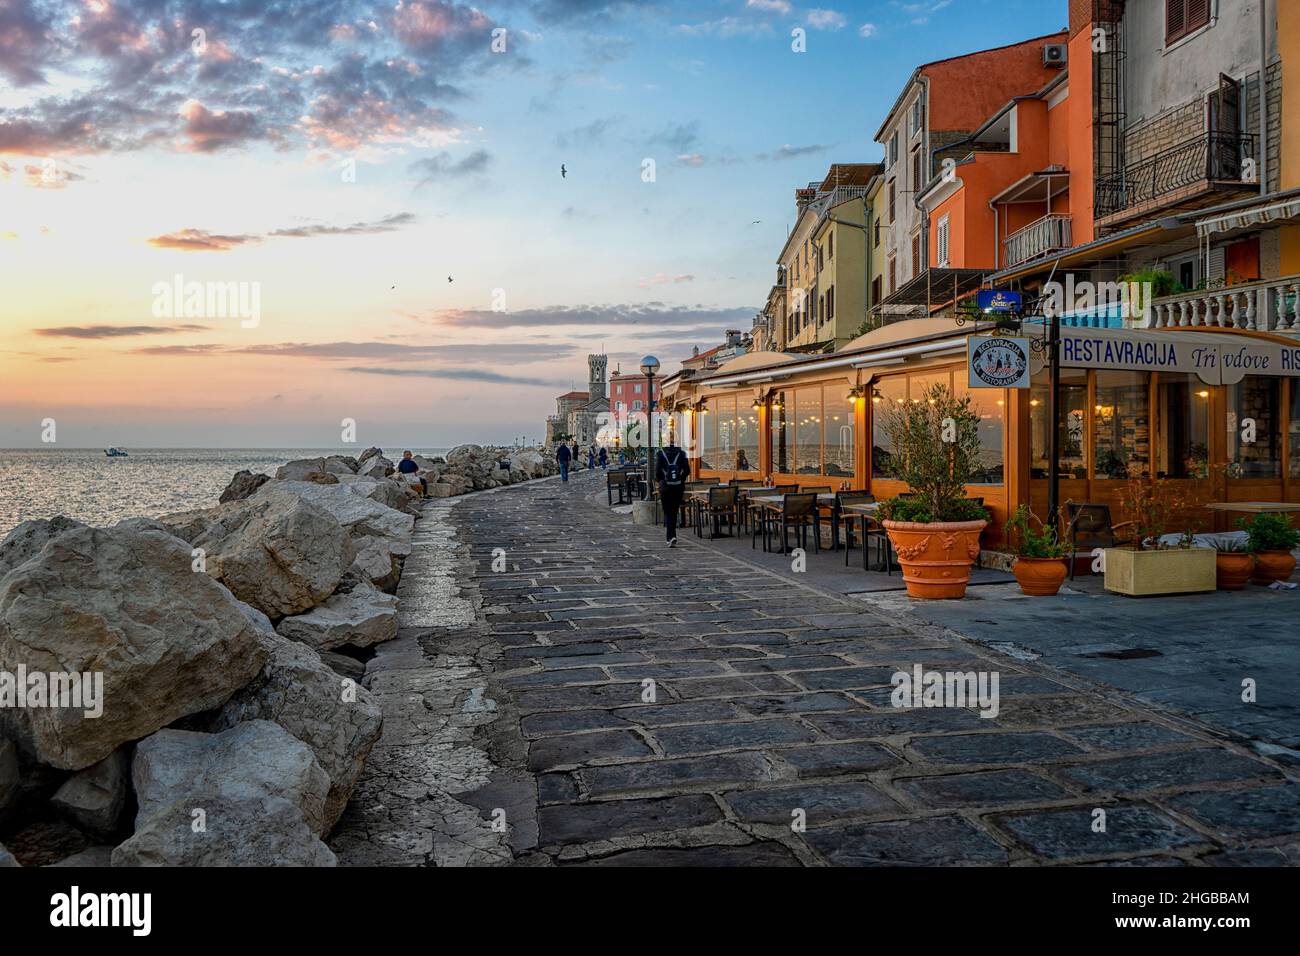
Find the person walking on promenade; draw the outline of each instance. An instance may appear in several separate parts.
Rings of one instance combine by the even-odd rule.
[[[556,455],[560,470],[561,477],[563,482],[567,483],[570,463],[572,459],[572,455],[568,445],[561,443],[557,451]]]
[[[571,447],[571,464],[575,471],[579,469],[581,465],[581,462],[579,450],[576,440],[574,440]]]
[[[596,459],[595,446],[591,445],[588,449],[587,456],[587,466],[589,470],[594,470],[596,466]]]
[[[663,508],[667,542],[670,548],[675,547],[677,542],[677,522],[683,504],[685,485],[689,472],[689,464],[685,451],[676,445],[670,432],[669,444],[658,452],[655,461],[655,471],[658,477],[660,498]]]
[[[598,457],[599,463],[602,470],[606,470],[608,465],[608,454],[606,449],[603,445],[599,450]]]

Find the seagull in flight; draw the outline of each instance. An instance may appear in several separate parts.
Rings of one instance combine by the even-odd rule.
[[[567,178],[567,170],[564,164],[561,164],[561,172],[562,178]]]
[[[453,280],[452,276],[449,275],[447,279],[448,282],[452,284]]]

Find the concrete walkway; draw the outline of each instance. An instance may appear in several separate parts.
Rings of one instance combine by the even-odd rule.
[[[566,484],[545,480],[437,503],[427,510],[402,579],[403,629],[370,660],[365,679],[387,711],[383,738],[333,839],[341,864],[598,864],[602,865],[1043,864],[1085,862],[1149,865],[1283,864],[1300,862],[1300,789],[1293,768],[1203,725],[1035,661],[1008,657],[903,612],[816,587],[813,575],[782,575],[684,536],[680,548],[665,550],[661,529],[639,527],[589,500],[599,476],[580,475]],[[978,706],[893,708],[890,677],[919,665],[925,670],[997,673],[1000,687],[998,714],[981,718]]]

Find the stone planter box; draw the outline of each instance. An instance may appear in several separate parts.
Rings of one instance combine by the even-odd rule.
[[[1105,550],[1105,566],[1104,585],[1107,590],[1130,596],[1149,596],[1216,591],[1216,550],[1209,548],[1177,548],[1165,550],[1140,551],[1124,548],[1111,548]]]

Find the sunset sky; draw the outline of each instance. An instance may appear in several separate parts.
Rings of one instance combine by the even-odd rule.
[[[808,7],[786,0],[695,2],[501,0],[476,6],[420,0],[381,4],[327,0],[0,0],[0,447],[39,447],[42,419],[56,419],[59,446],[317,447],[338,445],[341,418],[356,419],[358,444],[423,447],[539,436],[557,393],[586,384],[586,353],[603,350],[626,372],[651,351],[672,371],[693,346],[711,347],[728,327],[747,330],[773,279],[775,258],[793,218],[793,188],[824,175],[829,162],[878,161],[872,135],[916,64],[1059,29],[1065,16],[1061,0],[883,0]],[[182,282],[242,283],[260,294],[260,321],[160,310],[155,288]],[[807,29],[807,53],[790,51],[792,28]],[[655,160],[655,182],[642,181],[644,160]],[[491,49],[497,29],[504,29],[505,52]]]

